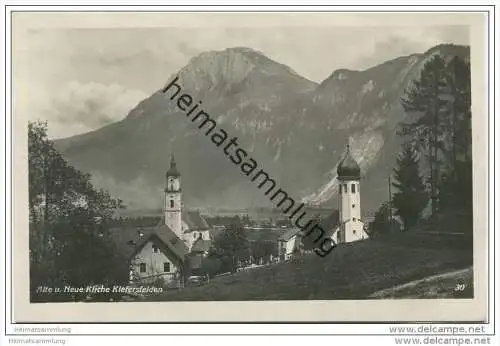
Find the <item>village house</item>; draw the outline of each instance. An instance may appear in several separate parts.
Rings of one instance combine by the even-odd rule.
[[[302,242],[301,233],[301,228],[291,228],[286,230],[283,234],[278,237],[278,257],[280,261],[288,260],[292,257],[294,253],[300,251],[300,247]]]
[[[111,230],[112,237],[129,271],[129,283],[144,283],[161,282],[164,287],[179,287],[183,285],[192,272],[200,268],[202,258],[206,256],[211,246],[210,231],[209,225],[199,212],[183,210],[180,177],[174,157],[172,156],[169,170],[166,174],[166,186],[164,192],[164,212],[160,222],[156,225],[144,227],[119,227]]]

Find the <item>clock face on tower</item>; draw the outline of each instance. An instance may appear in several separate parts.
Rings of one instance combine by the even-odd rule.
[[[170,191],[178,191],[180,187],[179,180],[178,178],[173,177],[169,177],[167,183],[167,189]]]

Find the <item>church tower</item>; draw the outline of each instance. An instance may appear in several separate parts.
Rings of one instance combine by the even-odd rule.
[[[360,168],[358,164],[354,159],[351,154],[349,145],[347,145],[347,152],[337,168],[337,172],[339,185],[339,206],[340,226],[337,235],[337,239],[333,239],[338,243],[342,243],[351,242],[364,239],[368,237],[364,229],[364,225],[361,219],[360,190]]]
[[[164,207],[165,219],[165,224],[182,240],[182,229],[181,206],[182,208],[181,193],[180,174],[176,166],[176,164],[173,154],[171,157],[170,167],[166,174],[165,201]]]

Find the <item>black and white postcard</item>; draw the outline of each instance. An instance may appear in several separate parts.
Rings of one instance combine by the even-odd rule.
[[[486,104],[484,16],[472,13],[256,13],[13,12],[12,19],[13,226],[12,233],[14,318],[21,322],[243,322],[485,321],[487,314],[488,284],[488,112]]]

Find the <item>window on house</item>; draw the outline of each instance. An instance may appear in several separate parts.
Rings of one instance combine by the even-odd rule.
[[[193,239],[196,239],[196,235],[197,235],[195,231],[193,234]]]
[[[355,208],[355,204],[352,204],[352,208]]]
[[[340,184],[339,187],[339,193],[342,194],[342,184]]]
[[[356,219],[354,218],[352,218],[352,221],[356,221]]]
[[[140,272],[142,273],[146,272],[146,264],[144,263],[140,263]]]
[[[173,208],[174,206],[174,200],[171,199],[170,202],[170,208]]]
[[[347,190],[347,184],[344,184],[344,193],[345,193],[349,192]]]
[[[356,192],[356,189],[355,184],[351,184],[351,192],[354,193]]]
[[[154,253],[157,253],[158,251],[158,247],[154,244],[153,243],[152,248]]]
[[[353,234],[356,234],[356,230],[353,230]]]
[[[164,262],[164,270],[162,271],[166,272],[170,272],[170,263],[168,262]]]

